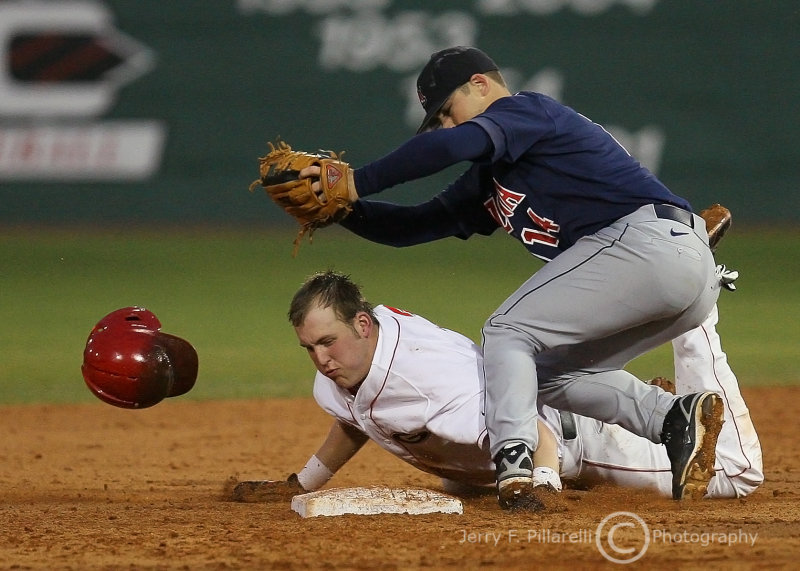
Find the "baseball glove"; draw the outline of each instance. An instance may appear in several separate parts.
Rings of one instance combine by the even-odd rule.
[[[297,220],[301,228],[294,242],[293,256],[296,255],[303,236],[308,233],[310,243],[315,230],[341,220],[352,211],[351,203],[358,198],[352,180],[352,172],[349,164],[341,160],[342,153],[337,154],[331,151],[320,151],[316,154],[293,150],[289,144],[279,140],[276,144],[269,142],[270,152],[265,156],[260,158],[260,177],[250,185],[251,192],[259,185],[263,187],[272,200],[286,212]],[[300,170],[310,166],[316,166],[320,168],[319,178],[300,178]],[[312,185],[319,181],[319,189],[315,190]]]
[[[265,480],[257,481],[242,481],[235,484],[229,496],[232,501],[252,503],[263,503],[289,501],[296,495],[306,493],[298,481],[296,474],[292,474],[284,481]]]

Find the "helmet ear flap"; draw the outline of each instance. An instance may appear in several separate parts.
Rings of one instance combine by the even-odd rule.
[[[156,337],[163,347],[172,365],[174,376],[172,386],[168,392],[167,397],[179,396],[188,392],[192,389],[196,381],[199,365],[197,352],[189,342],[177,336],[159,332]]]

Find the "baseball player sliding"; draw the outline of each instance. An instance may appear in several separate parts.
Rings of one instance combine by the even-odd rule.
[[[369,440],[419,469],[441,477],[447,492],[471,486],[488,486],[490,491],[495,481],[495,467],[489,451],[483,409],[485,391],[481,349],[463,335],[438,326],[418,315],[383,305],[372,307],[349,277],[330,271],[311,276],[294,296],[288,313],[298,338],[317,368],[314,386],[314,399],[334,420],[327,438],[301,471],[285,481],[251,481],[239,483],[234,490],[234,500],[247,501],[318,490]],[[663,447],[617,426],[539,405],[540,445],[534,456],[536,485],[552,494],[562,489],[561,478],[568,481],[605,482],[634,487],[654,488],[667,497],[673,492],[670,461]],[[746,497],[763,481],[760,442],[715,328],[718,319],[716,306],[701,326],[673,340],[677,393],[715,392],[725,404],[725,422],[717,443],[716,464],[705,496],[713,498]]]

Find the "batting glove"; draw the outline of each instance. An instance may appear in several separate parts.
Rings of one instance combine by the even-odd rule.
[[[735,291],[736,287],[734,283],[739,278],[739,271],[728,269],[724,264],[716,265],[715,274],[722,287],[730,291]]]

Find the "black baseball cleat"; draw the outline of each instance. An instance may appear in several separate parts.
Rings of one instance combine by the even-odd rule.
[[[533,470],[532,452],[525,444],[521,443],[504,447],[494,458],[496,469],[496,478],[499,504],[502,509],[513,510],[523,509],[537,511],[543,508],[542,502],[533,494],[534,485],[532,480]]]
[[[714,474],[715,450],[717,441],[723,422],[724,406],[720,397],[716,393],[707,392],[684,395],[677,400],[665,417],[661,438],[670,460],[673,477],[672,486],[672,499],[679,500],[686,498],[700,499],[706,494],[709,481]]]

